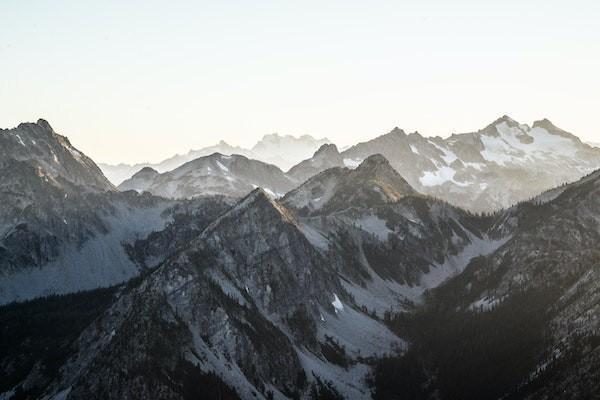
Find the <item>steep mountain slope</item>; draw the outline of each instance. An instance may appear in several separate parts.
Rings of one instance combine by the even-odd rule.
[[[464,272],[430,292],[424,309],[413,317],[397,316],[392,319],[396,331],[409,336],[416,349],[411,355],[396,362],[398,377],[406,370],[423,370],[423,380],[411,384],[422,388],[418,397],[423,398],[441,398],[486,399],[504,398],[519,399],[545,399],[594,398],[599,388],[600,344],[600,254],[597,249],[600,242],[600,174],[598,170],[577,182],[550,191],[499,214],[488,234],[509,238],[504,244],[489,255],[472,260]],[[403,393],[402,379],[397,380],[399,386],[388,385],[394,379],[380,365],[379,393]]]
[[[98,321],[83,332],[76,344],[79,349],[61,370],[60,377],[46,389],[48,394],[68,394],[69,398],[120,398],[135,395],[150,395],[165,398],[186,398],[183,370],[199,375],[212,374],[233,389],[242,398],[288,398],[309,394],[310,390],[340,392],[345,398],[369,398],[365,380],[368,369],[366,357],[386,353],[403,343],[380,322],[359,310],[343,288],[335,270],[304,236],[291,213],[258,188],[206,228],[186,249],[171,257],[156,271],[129,292],[123,294]]]
[[[127,246],[157,230],[161,230],[172,218],[175,202],[148,195],[141,195],[131,192],[118,193],[91,160],[72,146],[66,138],[56,134],[45,121],[41,120],[36,124],[22,124],[12,130],[1,131],[0,138],[3,144],[0,162],[0,192],[2,199],[0,206],[0,304],[16,300],[20,301],[45,295],[66,293],[113,285],[136,276],[147,265],[138,259],[132,259]]]
[[[334,144],[324,144],[317,150],[311,158],[303,161],[296,165],[287,172],[287,175],[296,181],[301,183],[304,182],[311,177],[327,169],[335,167],[343,167],[344,165],[343,159],[337,148]]]
[[[600,150],[582,142],[575,136],[556,127],[548,120],[536,121],[531,128],[504,116],[482,130],[473,133],[455,134],[445,139],[438,137],[426,138],[417,133],[407,134],[399,128],[367,142],[360,143],[342,152],[342,157],[346,166],[353,168],[370,155],[379,153],[386,157],[394,168],[419,192],[441,198],[454,204],[475,211],[487,211],[508,207],[520,201],[526,200],[543,191],[567,182],[575,181],[600,166]],[[321,171],[331,166],[325,164]]]
[[[52,180],[54,184],[60,186],[65,181],[79,186],[87,191],[101,191],[114,190],[113,186],[104,176],[100,170],[92,160],[72,146],[67,138],[56,133],[46,120],[41,119],[34,123],[23,123],[12,129],[0,129],[0,167],[9,168],[17,163],[25,164],[44,175],[45,179]],[[17,176],[3,174],[5,180],[10,178],[19,179]]]
[[[143,273],[125,286],[1,307],[0,398],[196,398],[306,398],[543,399],[594,398],[600,388],[600,201],[600,170],[572,184],[559,186],[501,212],[481,217],[416,191],[381,154],[370,155],[350,169],[337,166],[316,174],[278,200],[260,188],[252,190],[254,179],[291,183],[292,179],[273,166],[239,156],[212,155],[191,162],[164,175],[147,168],[129,182],[134,188],[155,185],[178,194],[199,185],[219,193],[253,191],[239,201],[217,195],[176,201],[100,185],[103,180],[91,163],[78,161],[65,138],[49,135],[49,145],[36,158],[38,139],[23,140],[24,131],[6,140],[9,146],[20,145],[15,159],[6,151],[0,165],[0,302],[112,285]],[[543,121],[530,130],[504,119],[468,139],[506,142],[523,153],[487,143],[479,155],[495,152],[496,165],[529,162],[552,155],[563,167],[573,138]],[[320,164],[305,161],[296,176],[340,160],[338,150],[328,145],[316,153]],[[542,139],[546,142],[534,150],[524,146]],[[458,145],[450,150],[463,159],[468,159]],[[402,135],[387,136],[389,148]],[[579,169],[587,157],[570,166]],[[93,179],[89,186],[79,179]]]
[[[360,207],[367,208],[376,204],[396,202],[404,196],[417,194],[415,190],[392,168],[387,160],[381,155],[373,155],[364,160],[354,171],[346,168],[332,168],[312,178],[287,194],[282,200],[283,204],[300,210],[303,215],[317,212],[325,213],[349,207]]]
[[[262,187],[273,196],[281,196],[294,186],[294,182],[285,175],[278,167],[238,155],[228,156],[216,153],[209,156],[196,159],[181,166],[172,171],[160,174],[146,167],[119,186],[119,190],[126,190],[147,191],[153,194],[169,198],[189,198],[201,195],[224,195],[238,197],[244,196],[257,187]]]
[[[120,398],[142,393],[167,398],[187,398],[186,376],[196,376],[199,383],[209,375],[213,384],[232,388],[240,398],[291,398],[309,396],[311,392],[337,394],[347,398],[371,398],[368,380],[374,360],[406,347],[405,342],[386,328],[380,319],[389,309],[412,309],[422,303],[425,292],[461,272],[471,257],[490,252],[502,242],[490,240],[484,233],[490,223],[435,199],[419,195],[395,172],[383,157],[375,155],[354,170],[343,170],[341,184],[333,189],[331,206],[302,218],[297,208],[289,209],[258,188],[197,234],[184,221],[143,240],[133,253],[153,257],[152,251],[173,238],[180,243],[156,271],[132,286],[96,322],[87,328],[73,346],[76,350],[51,384],[32,376],[26,379],[31,390],[76,398]],[[305,186],[321,179],[318,175],[307,182]]]
[[[185,154],[177,154],[158,163],[122,164],[115,165],[105,164],[98,165],[113,184],[118,185],[145,167],[149,167],[161,173],[167,172],[195,159],[217,153],[228,155],[238,154],[253,159],[276,165],[282,170],[286,170],[301,161],[311,156],[321,145],[329,143],[329,139],[316,139],[309,135],[297,136],[272,134],[265,136],[250,149],[246,149],[238,146],[232,146],[222,140],[216,145],[190,151]]]
[[[345,281],[345,286],[354,296],[358,303],[372,312],[382,313],[390,308],[401,309],[420,303],[424,292],[463,270],[472,257],[490,253],[507,240],[502,235],[491,239],[486,233],[492,219],[476,217],[441,201],[419,194],[394,170],[382,155],[374,155],[369,157],[355,169],[332,168],[310,179],[284,197],[281,202],[296,213],[302,230],[312,243],[338,265]]]
[[[51,294],[67,293],[112,285],[129,279],[140,273],[140,267],[130,259],[123,244],[133,241],[163,227],[169,220],[167,209],[172,203],[162,199],[128,193],[84,194],[68,194],[52,188],[41,188],[39,198],[29,199],[30,203],[22,208],[14,208],[7,214],[3,212],[3,216],[9,216],[0,234],[0,304],[16,300],[23,300]]]

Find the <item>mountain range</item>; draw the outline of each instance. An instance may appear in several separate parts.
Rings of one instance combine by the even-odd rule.
[[[328,168],[336,166],[354,167],[369,155],[383,154],[395,169],[417,190],[473,211],[486,212],[509,207],[518,202],[526,200],[545,190],[564,183],[571,182],[600,167],[600,149],[581,142],[577,137],[555,126],[546,119],[534,122],[531,127],[517,122],[507,116],[503,116],[483,129],[474,133],[454,134],[445,139],[438,137],[426,138],[415,132],[408,134],[398,128],[367,142],[360,143],[338,154],[333,148],[329,148],[326,160],[319,154],[295,167],[289,173],[302,179]]]
[[[235,197],[241,197],[247,194],[257,187],[261,187],[275,197],[281,196],[294,187],[295,182],[283,173],[278,167],[239,155],[224,155],[217,152],[208,156],[198,158],[182,165],[171,171],[160,173],[147,166],[118,186],[119,190],[134,190],[140,192],[149,192],[153,194],[169,198],[190,198],[198,196],[219,194]]]
[[[115,189],[95,164],[43,121],[1,131],[0,176],[0,288],[0,398],[89,399],[101,398],[220,399],[549,399],[594,398],[600,389],[600,252],[600,176],[597,151],[544,120],[527,127],[504,117],[478,132],[441,139],[394,131],[341,152],[329,143],[285,173],[274,165],[240,155],[208,154],[163,172],[146,167]],[[493,212],[473,212],[489,202]],[[473,188],[484,182],[490,187],[480,192]],[[504,197],[491,196],[504,185]]]
[[[426,138],[416,132],[408,134],[398,128],[374,139],[354,145],[341,152],[332,144],[324,144],[311,156],[297,163],[285,173],[292,186],[297,186],[316,174],[332,167],[354,168],[370,155],[381,154],[387,158],[395,169],[418,191],[444,200],[475,212],[488,212],[498,210],[528,199],[543,191],[564,183],[571,182],[600,167],[600,149],[582,142],[575,136],[557,127],[546,119],[534,122],[531,127],[517,122],[507,116],[503,116],[483,129],[472,133],[454,134],[447,138],[436,137]],[[216,190],[209,184],[206,191],[196,189],[205,186],[204,179],[229,179],[237,185],[221,185],[223,195],[239,195],[239,181],[244,180],[248,189],[260,179],[272,191],[278,188],[258,171],[242,180],[237,176],[225,176],[217,169],[213,169],[196,178],[187,175],[183,182],[178,174],[168,174],[161,176],[159,186],[169,185],[179,187],[178,196],[209,194]],[[317,142],[308,137],[297,139],[272,135],[266,137],[249,152],[241,152],[248,158],[256,157],[260,160],[269,160],[268,151],[278,154],[291,154],[290,160],[316,146]],[[142,191],[147,189],[148,170],[143,170],[140,175],[136,175],[122,183],[120,187]],[[219,146],[207,149],[222,150],[219,154],[228,155],[236,149]],[[160,194],[167,193],[154,186],[149,192]],[[276,193],[283,193],[292,187],[280,186]],[[262,169],[269,169],[265,164]],[[296,151],[289,150],[297,147]]]
[[[304,135],[297,137],[289,135],[270,134],[265,136],[250,149],[246,149],[236,146],[232,146],[221,140],[218,144],[195,150],[191,150],[185,154],[177,154],[156,164],[144,163],[131,165],[122,163],[117,165],[99,164],[103,172],[114,185],[118,185],[144,168],[149,167],[161,173],[170,171],[186,163],[195,159],[217,153],[228,155],[236,154],[275,165],[284,170],[288,169],[297,163],[311,156],[321,145],[329,143],[328,139],[316,139],[309,135]]]

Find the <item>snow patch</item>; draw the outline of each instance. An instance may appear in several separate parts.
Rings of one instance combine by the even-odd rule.
[[[524,162],[534,162],[538,159],[544,159],[562,157],[575,158],[577,151],[575,144],[571,139],[550,133],[546,129],[538,127],[530,129],[526,126],[509,126],[505,121],[495,126],[500,136],[494,136],[482,135],[481,140],[484,146],[484,150],[480,153],[484,159],[501,165],[505,165],[509,163],[521,164]],[[529,140],[521,140],[527,138]]]
[[[333,294],[334,298],[332,304],[336,312],[336,313],[340,312],[344,310],[344,307],[342,303],[339,299],[337,295],[335,293]]]
[[[361,159],[356,159],[346,158],[342,160],[345,166],[351,169],[355,169],[356,168],[361,164],[363,160]]]
[[[225,172],[229,172],[229,169],[224,165],[220,162],[218,161],[216,161],[217,166],[223,171]]]
[[[457,171],[452,168],[447,166],[444,166],[435,171],[425,171],[419,180],[423,186],[431,187],[441,185],[447,182],[451,182],[458,186],[465,187],[470,185],[472,183],[466,182],[459,182],[453,179]]]
[[[21,135],[15,134],[15,136],[20,144],[25,147],[26,147],[25,143],[23,141],[20,136]]]

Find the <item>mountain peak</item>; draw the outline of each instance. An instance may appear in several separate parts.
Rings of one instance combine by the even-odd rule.
[[[148,166],[141,168],[137,173],[136,172],[133,176],[133,177],[148,176],[154,176],[159,174],[160,173],[153,168]]]
[[[406,136],[406,134],[404,130],[396,126],[387,134],[389,134],[393,135]]]
[[[339,151],[336,145],[328,143],[329,144],[324,144],[320,146],[318,150],[315,152],[313,157],[331,155],[335,156],[339,155]]]
[[[37,120],[37,125],[44,129],[45,130],[54,133],[54,131],[53,129],[47,120],[41,118]]]
[[[363,168],[361,169],[369,168],[381,165],[387,165],[391,167],[388,160],[382,155],[380,154],[373,154],[365,159],[359,166],[357,170]]]
[[[273,217],[280,216],[283,221],[295,224],[295,219],[287,209],[271,198],[263,188],[258,187],[243,198],[228,211],[208,226],[202,234],[205,237],[220,226],[231,223],[239,224],[248,221],[253,224],[266,223],[272,223]],[[261,218],[249,217],[258,213],[263,216]]]
[[[287,194],[282,201],[286,205],[306,213],[327,213],[339,211],[353,207],[362,208],[368,208],[378,205],[395,202],[406,196],[418,194],[402,176],[391,166],[386,158],[379,154],[367,157],[355,170],[340,168],[331,168],[309,179],[303,184]]]
[[[534,121],[533,125],[534,129],[536,127],[543,128],[549,131],[563,130],[553,124],[549,119],[545,118],[543,118],[543,119],[535,121]]]
[[[257,201],[266,201],[270,202],[271,200],[269,196],[266,192],[262,187],[257,187],[241,200],[240,199],[240,203],[251,203]]]
[[[500,124],[505,123],[509,125],[510,126],[518,126],[519,124],[518,122],[506,114],[497,119],[489,125],[494,127]]]
[[[390,164],[386,157],[380,154],[375,154],[365,159],[351,174],[353,182],[363,186],[368,182],[375,182],[377,187],[381,189],[382,194],[386,195],[387,199],[394,201],[405,195],[417,193],[410,185]]]
[[[549,119],[545,118],[544,119],[533,122],[533,128],[540,128],[544,129],[552,134],[561,136],[568,139],[573,140],[577,142],[581,142],[579,138],[571,133],[564,130],[554,125]]]

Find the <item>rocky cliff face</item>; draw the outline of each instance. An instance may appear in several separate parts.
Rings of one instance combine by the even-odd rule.
[[[78,342],[79,350],[63,368],[61,377],[48,391],[57,393],[67,389],[71,398],[126,395],[135,389],[139,393],[161,392],[163,397],[181,397],[178,387],[170,385],[159,377],[170,376],[178,382],[180,376],[172,375],[183,361],[200,373],[214,372],[243,398],[292,397],[309,393],[312,386],[331,385],[347,397],[369,397],[365,379],[368,368],[363,357],[381,355],[404,343],[379,321],[361,310],[343,287],[336,271],[324,256],[306,239],[292,213],[257,189],[212,223],[182,251],[171,257],[155,272],[118,300],[94,326],[84,331]],[[157,366],[156,371],[143,365]]]
[[[131,278],[140,272],[140,268],[131,260],[122,244],[133,241],[163,227],[169,220],[167,209],[172,206],[172,202],[148,196],[117,192],[91,160],[72,146],[68,139],[55,133],[46,121],[41,120],[34,124],[21,124],[16,129],[1,131],[0,136],[2,147],[0,154],[0,191],[3,200],[0,205],[0,303],[33,298],[46,295],[65,293],[111,285]]]
[[[56,133],[47,121],[41,119],[34,123],[22,123],[17,128],[0,130],[0,165],[5,166],[16,161],[26,163],[47,179],[59,186],[64,180],[90,191],[103,191],[114,190],[113,185],[107,180],[94,162],[70,144],[67,138]],[[18,175],[5,176],[4,179],[19,179]]]

